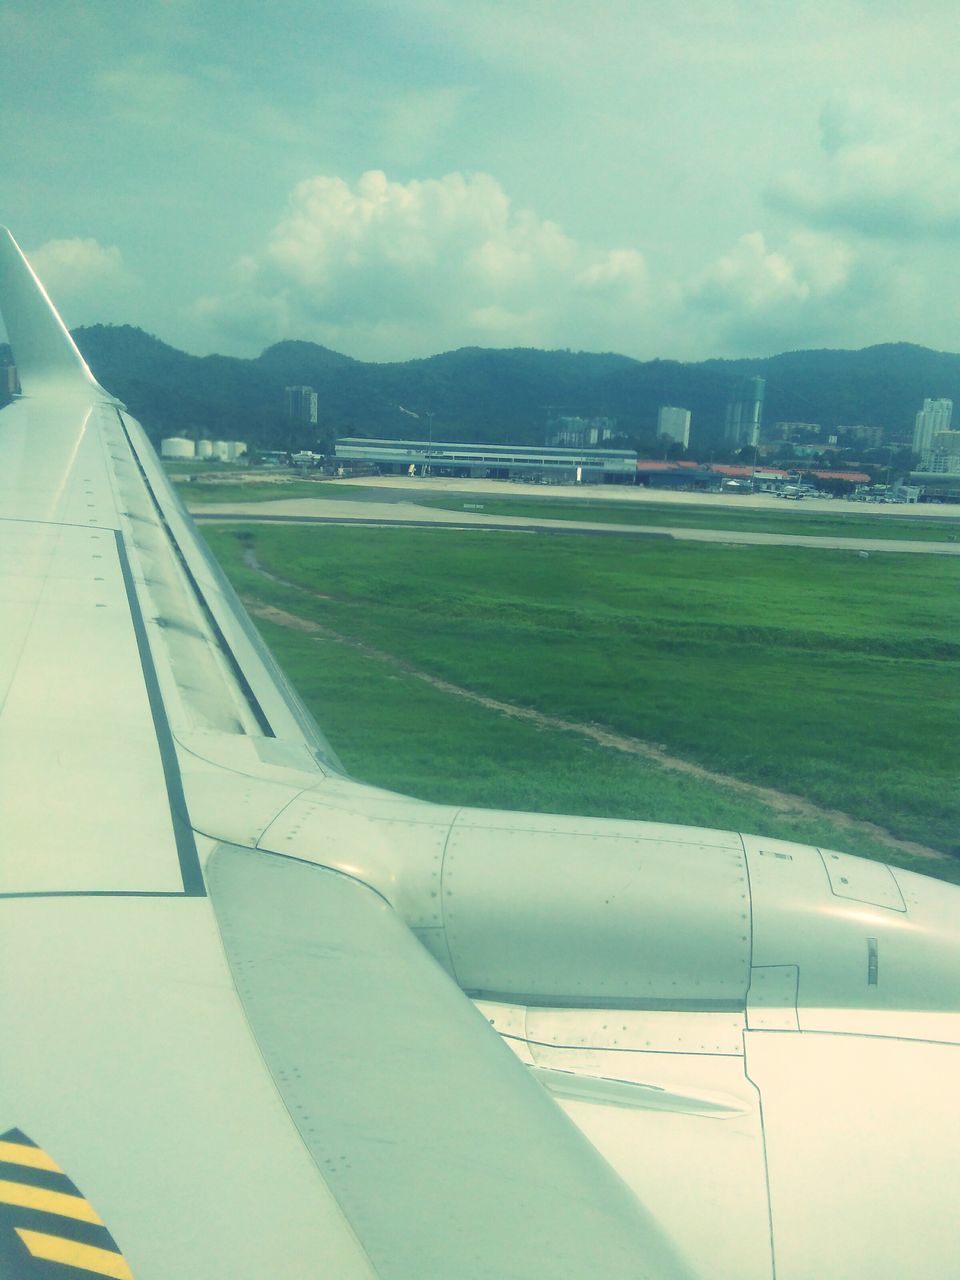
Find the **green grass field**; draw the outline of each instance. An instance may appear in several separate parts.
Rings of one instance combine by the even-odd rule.
[[[847,849],[956,878],[960,862],[923,865],[858,829],[776,810],[714,781],[696,780],[570,734],[539,728],[432,688],[409,672],[421,671],[498,699],[580,723],[596,723],[654,744],[707,769],[788,792],[942,852],[958,852],[958,566],[953,559],[806,550],[427,530],[208,526],[204,533],[242,594],[333,630],[343,642],[264,623],[267,640],[355,776],[440,801],[671,821],[749,830]],[[296,586],[270,581],[243,561],[243,548],[253,548],[261,565]]]
[[[727,506],[594,499],[573,499],[550,497],[463,498],[418,496],[414,499],[421,505],[453,511],[482,508],[485,515],[523,517],[666,527],[725,529],[737,531],[861,538],[906,539],[922,541],[960,541],[960,519],[870,515],[840,503],[836,511],[811,513],[800,504],[785,503],[782,509],[737,508],[737,497],[727,498]]]
[[[193,476],[206,477],[212,474],[223,473],[236,473],[238,469],[237,461],[227,462],[212,458],[203,460],[191,459],[178,459],[161,457],[161,464],[168,477],[175,481],[188,480]]]

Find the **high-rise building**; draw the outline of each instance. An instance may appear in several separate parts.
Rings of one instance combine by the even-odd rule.
[[[819,439],[822,431],[822,424],[797,421],[780,421],[774,423],[768,433],[768,438],[772,440],[803,442]]]
[[[688,409],[671,406],[660,406],[658,417],[658,436],[665,436],[680,444],[686,449],[689,445],[691,413]]]
[[[916,414],[912,450],[918,453],[925,453],[931,449],[936,435],[950,430],[953,402],[946,398],[934,400],[925,399],[921,410]]]
[[[724,441],[729,448],[753,447],[759,443],[765,387],[765,379],[757,376],[743,378],[727,406],[726,412]]]
[[[600,417],[589,419],[573,416],[561,416],[550,419],[547,424],[547,447],[589,447],[598,445],[614,437],[616,430],[616,422],[610,418]]]
[[[839,424],[836,428],[835,432],[838,442],[844,446],[862,446],[872,448],[878,447],[882,444],[884,432],[882,427],[862,424],[848,425]]]
[[[284,398],[285,410],[288,416],[298,421],[316,425],[318,421],[318,394],[311,386],[289,386],[284,388]]]
[[[960,473],[960,431],[948,430],[938,432],[934,437],[930,447],[921,452],[920,470],[933,473],[944,472],[954,474]]]
[[[944,454],[956,456],[960,454],[960,431],[951,429],[937,433],[933,440],[932,445],[934,451]]]
[[[960,474],[960,455],[956,455],[927,452],[922,457],[920,471],[932,474],[938,473],[955,474]]]

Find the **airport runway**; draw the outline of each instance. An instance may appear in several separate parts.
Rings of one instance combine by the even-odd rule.
[[[945,522],[960,531],[960,505],[863,503],[845,499],[804,498],[801,504],[786,503],[773,493],[737,494],[700,491],[681,491],[625,485],[551,485],[443,477],[372,476],[335,480],[337,487],[347,486],[356,489],[358,498],[378,502],[418,501],[422,497],[442,496],[464,500],[535,498],[539,500],[592,504],[599,502],[619,504],[634,508],[648,504],[676,506],[680,515],[684,507],[711,507],[728,512],[741,509],[853,515],[877,521],[918,519]]]
[[[580,534],[589,536],[650,537],[731,545],[790,546],[836,550],[960,556],[960,543],[935,542],[904,539],[837,537],[637,525],[504,516],[487,516],[480,512],[457,512],[421,506],[409,501],[389,501],[389,514],[385,513],[383,498],[378,501],[306,498],[249,503],[232,503],[221,506],[204,505],[191,510],[194,519],[201,523],[224,522],[314,524],[341,524],[374,527],[396,526],[474,530]]]

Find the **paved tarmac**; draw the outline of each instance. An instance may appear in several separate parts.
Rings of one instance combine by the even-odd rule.
[[[416,501],[421,498],[442,496],[468,500],[532,498],[568,502],[605,502],[637,507],[650,503],[674,505],[681,511],[687,506],[714,507],[728,512],[737,509],[788,511],[853,515],[880,521],[891,519],[916,519],[946,521],[960,530],[960,505],[867,503],[843,499],[805,498],[798,504],[787,502],[770,493],[733,493],[680,491],[625,485],[551,485],[443,477],[407,477],[394,475],[335,480],[336,485],[354,488],[360,500],[378,502]]]
[[[275,501],[201,506],[191,511],[198,522],[227,521],[310,524],[345,524],[375,527],[403,525],[417,527],[558,533],[604,536],[658,537],[686,541],[719,543],[728,545],[789,546],[836,550],[960,556],[960,542],[935,542],[903,539],[821,536],[638,525],[489,515],[479,512],[457,512],[422,506],[408,500],[398,500],[395,490],[388,499],[365,500],[317,499],[279,499]],[[835,513],[837,504],[822,504]],[[384,503],[389,501],[389,515],[384,509]],[[491,496],[488,491],[477,496]]]

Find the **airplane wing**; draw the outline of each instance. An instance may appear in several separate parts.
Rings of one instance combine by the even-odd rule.
[[[960,1269],[951,1211],[960,1163],[957,1103],[960,893],[948,886],[828,851],[695,828],[453,809],[410,800],[352,781],[282,675],[181,507],[137,422],[93,378],[14,240],[0,235],[0,299],[23,393],[0,418],[0,1276],[28,1280],[62,1277],[344,1278],[769,1277],[947,1275]]]

